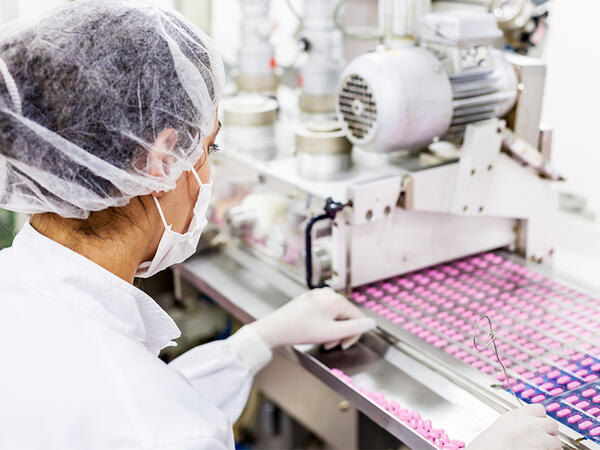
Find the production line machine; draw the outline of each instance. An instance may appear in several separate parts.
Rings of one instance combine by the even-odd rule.
[[[245,321],[267,313],[274,299],[292,298],[307,287],[332,286],[378,321],[378,331],[349,352],[296,349],[300,364],[399,440],[414,449],[462,448],[447,436],[468,441],[498,414],[523,403],[540,403],[560,425],[560,434],[566,448],[600,448],[600,299],[552,274],[558,194],[555,188],[562,178],[551,167],[551,130],[540,126],[546,68],[543,61],[498,48],[498,42],[511,40],[498,26],[498,15],[463,6],[461,2],[444,2],[443,8],[426,1],[381,1],[378,12],[382,25],[377,47],[345,64],[344,36],[352,33],[340,26],[340,2],[305,0],[302,37],[306,51],[315,50],[301,70],[302,92],[279,90],[277,97],[246,93],[248,68],[258,61],[248,57],[251,45],[261,49],[263,91],[274,89],[277,83],[268,69],[272,51],[246,40],[240,50],[240,93],[225,100],[221,106],[225,149],[212,163],[219,179],[212,219],[222,247],[217,256],[201,257],[178,268],[178,273],[216,298],[224,307]],[[269,2],[242,1],[251,25],[265,18]],[[443,433],[416,419],[398,405],[408,406],[447,430]],[[490,341],[492,337],[507,371],[511,392]],[[507,14],[517,2],[491,3]],[[483,314],[490,318],[491,331],[485,319],[474,337],[475,324]],[[545,2],[530,2],[537,9]],[[253,27],[243,22],[247,34]]]

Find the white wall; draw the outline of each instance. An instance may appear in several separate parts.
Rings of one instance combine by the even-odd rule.
[[[600,141],[599,137],[600,125],[600,41],[598,37],[598,17],[600,17],[600,0],[552,0],[551,31],[548,37],[544,58],[548,64],[548,73],[543,121],[551,123],[555,127],[554,160],[556,167],[568,177],[565,188],[586,196],[596,214],[600,217]],[[600,230],[600,219],[596,225]]]

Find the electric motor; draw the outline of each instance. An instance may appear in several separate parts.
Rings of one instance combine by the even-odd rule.
[[[352,61],[343,72],[338,89],[338,117],[348,128],[348,138],[354,144],[367,151],[380,152],[421,149],[435,139],[462,132],[469,123],[506,115],[514,105],[517,95],[517,77],[514,69],[503,53],[493,48],[493,41],[501,35],[494,17],[488,13],[465,12],[428,13],[424,18],[419,47],[412,46],[391,50],[384,49],[365,54]]]

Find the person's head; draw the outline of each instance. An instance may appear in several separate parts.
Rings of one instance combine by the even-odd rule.
[[[29,26],[11,26],[0,31],[0,208],[57,219],[70,219],[76,231],[98,236],[105,232],[133,224],[144,216],[155,221],[156,211],[151,195],[157,196],[175,231],[186,231],[200,186],[187,170],[195,166],[204,184],[211,177],[207,156],[218,130],[217,109],[224,83],[223,63],[209,38],[175,12],[161,9],[146,2],[119,0],[86,0],[69,3]]]

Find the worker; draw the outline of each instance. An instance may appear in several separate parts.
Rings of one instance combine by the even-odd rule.
[[[275,346],[322,343],[347,349],[376,324],[330,288],[308,292],[276,311],[243,328],[228,339],[196,347],[166,365],[157,356],[181,335],[173,320],[146,294],[132,285],[135,277],[148,277],[193,255],[204,227],[212,189],[210,157],[219,128],[217,106],[224,90],[223,63],[209,38],[177,13],[146,3],[123,0],[89,0],[69,2],[34,22],[9,24],[0,31],[0,207],[30,216],[11,247],[0,252],[0,330],[3,364],[0,374],[0,449],[233,449],[232,425],[244,407],[254,376],[271,358]],[[542,407],[530,407],[504,416],[482,436],[478,449],[559,449],[556,424],[546,418]]]

